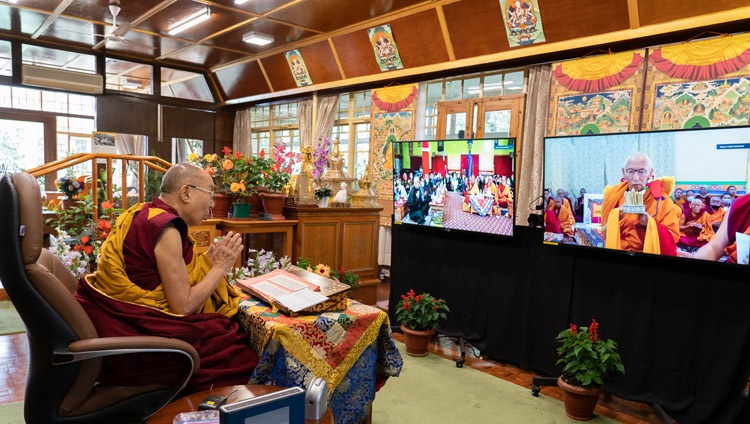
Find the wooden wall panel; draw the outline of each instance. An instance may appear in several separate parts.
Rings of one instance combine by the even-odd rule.
[[[510,49],[502,20],[502,13],[499,0],[475,0],[470,2],[458,2],[445,5],[443,9],[448,30],[456,59],[461,59],[495,53]],[[435,38],[435,42],[443,39]],[[543,15],[542,20],[546,23]]]
[[[327,40],[301,47],[299,50],[306,64],[310,76],[313,82],[317,84],[322,83],[340,80],[342,79],[332,51],[330,45]],[[314,60],[309,60],[305,58],[314,58]]]
[[[262,62],[274,91],[278,91],[292,89],[297,87],[285,56],[283,53],[270,56],[262,59]],[[316,58],[309,58],[301,55],[307,66],[308,61],[313,62]],[[312,79],[313,84],[317,83],[316,79]]]
[[[604,2],[597,0],[570,0],[563,2],[556,1],[550,2],[543,2],[539,5],[545,36],[547,42],[554,42],[589,36],[627,29],[630,28],[627,4],[627,0],[609,0]]]
[[[359,77],[381,73],[377,61],[366,30],[352,32],[344,35],[333,38],[333,42],[344,72],[347,78]]]
[[[217,80],[219,86],[225,99],[230,100],[255,95],[265,94],[271,91],[262,73],[260,66],[257,61],[252,61],[247,63],[222,69],[215,73]]]
[[[749,5],[748,0],[716,0],[708,2],[687,2],[680,0],[664,0],[660,1],[646,0],[639,0],[638,5],[641,26],[662,23],[684,18],[693,17],[705,14],[720,12]]]
[[[232,148],[233,144],[233,135],[235,116],[235,111],[225,111],[221,110],[216,112],[215,119],[215,134],[213,148],[210,152],[213,153],[218,153],[225,146]],[[204,152],[209,152],[208,148],[211,146],[204,142]]]
[[[114,95],[97,96],[97,106],[96,127],[98,131],[105,132],[110,132],[147,135],[151,140],[155,140],[158,136],[158,107],[155,102],[133,98]]]
[[[214,142],[215,126],[215,118],[216,114],[212,112],[189,109],[182,109],[170,107],[163,107],[163,138],[165,142],[171,142],[171,138],[177,137],[182,138],[192,138],[199,139],[212,144]]]
[[[440,31],[440,25],[436,11],[432,9],[427,11],[408,16],[394,21],[383,23],[390,23],[391,27],[404,67],[409,68],[435,64],[449,60],[448,52]]]

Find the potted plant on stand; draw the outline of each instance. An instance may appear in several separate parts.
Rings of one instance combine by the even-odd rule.
[[[396,307],[396,316],[401,325],[401,330],[403,331],[406,348],[406,353],[412,356],[426,356],[428,344],[431,337],[436,331],[437,324],[440,319],[446,319],[449,309],[445,300],[436,298],[425,292],[417,295],[412,288],[406,295],[402,295],[400,300]]]
[[[328,203],[331,196],[332,198],[332,192],[330,188],[326,187],[323,187],[315,189],[315,196],[319,208],[324,208],[328,207]]]
[[[270,215],[272,220],[281,220],[286,219],[283,214],[283,210],[288,196],[288,185],[290,181],[292,173],[300,159],[300,153],[290,152],[286,152],[286,147],[283,142],[276,142],[274,145],[274,158],[267,170],[262,171],[263,178],[261,184],[266,190],[260,194],[265,212]],[[265,158],[265,152],[262,150],[259,155],[260,160]]]
[[[55,179],[55,184],[58,190],[66,196],[62,200],[61,205],[62,209],[67,209],[76,204],[78,200],[78,195],[84,191],[85,187],[85,176],[76,177],[68,175]]]
[[[590,327],[579,327],[571,323],[569,328],[559,333],[556,339],[561,345],[557,350],[559,357],[557,364],[564,364],[562,374],[558,379],[558,386],[563,389],[563,400],[567,416],[576,420],[587,420],[591,419],[600,394],[603,390],[604,381],[615,371],[624,373],[624,366],[617,351],[617,343],[611,339],[605,340],[601,339],[598,334],[599,326],[596,320],[592,320]]]

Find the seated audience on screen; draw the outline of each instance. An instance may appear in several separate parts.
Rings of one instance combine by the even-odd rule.
[[[561,188],[557,190],[557,197],[560,197],[567,204],[571,211],[573,210],[573,203],[572,201],[567,194],[567,192],[563,189]]]
[[[404,187],[400,179],[396,179],[394,189],[394,201],[400,204],[405,203],[408,196]]]
[[[497,192],[496,203],[497,213],[500,214],[502,209],[507,209],[507,217],[512,217],[513,209],[513,197],[510,182],[504,175],[500,179],[500,183],[497,187]]]
[[[676,188],[673,193],[673,201],[677,206],[682,207],[686,200],[683,189],[679,188]]]
[[[605,187],[602,209],[602,233],[607,248],[676,256],[676,243],[679,238],[679,226],[680,210],[668,195],[674,185],[674,178],[670,177],[656,178],[653,182],[648,183],[653,176],[653,169],[650,159],[644,153],[635,153],[626,159],[622,171],[623,179],[618,185]],[[643,193],[643,202],[647,214],[624,214],[620,207],[625,203],[625,193],[629,190]],[[648,185],[651,189],[645,190]]]
[[[737,190],[736,186],[732,185],[731,185],[727,187],[727,192],[731,197],[733,201],[738,197],[737,194]]]
[[[545,188],[543,193],[544,199],[544,209],[549,209],[550,207],[550,203],[553,202],[552,197],[552,193],[551,189],[547,188]]]
[[[722,198],[721,202],[722,208],[726,212],[728,211],[732,204],[732,200],[730,199],[728,199]]]
[[[695,194],[695,197],[700,199],[703,201],[704,205],[708,203],[707,200],[709,196],[708,194],[707,187],[705,186],[700,186],[699,191],[699,192]]]
[[[573,214],[565,200],[559,196],[553,197],[553,206],[545,211],[544,220],[545,232],[549,232],[561,234],[567,237],[573,237],[575,221]]]
[[[704,210],[704,204],[699,198],[695,198],[691,203],[691,207],[688,213],[683,215],[680,219],[680,238],[678,242],[678,247],[682,248],[693,249],[700,247],[707,243],[715,234],[711,221],[710,214]]]
[[[722,200],[720,196],[717,195],[710,197],[709,203],[710,213],[709,213],[711,224],[715,232],[719,227],[724,218],[726,212],[722,206]]]
[[[576,222],[583,222],[584,208],[584,196],[586,193],[586,188],[581,188],[579,192],[579,197],[576,199],[575,204],[574,215]]]
[[[464,193],[464,197],[462,207],[463,212],[471,212],[472,208],[471,204],[470,197],[480,194],[480,187],[478,179],[472,176],[469,180],[467,184],[468,190]]]
[[[730,263],[737,263],[748,264],[748,256],[738,258],[737,253],[736,237],[737,233],[750,234],[750,195],[744,195],[739,197],[733,202],[722,223],[715,235],[710,241],[699,249],[694,253],[680,252],[680,256],[701,259],[717,261],[726,256],[726,261]]]
[[[164,174],[160,195],[151,202],[137,204],[123,213],[102,246],[97,271],[80,279],[75,296],[91,318],[100,337],[148,335],[178,338],[194,346],[200,355],[200,370],[190,382],[189,390],[194,391],[217,387],[247,383],[259,359],[249,346],[246,334],[234,318],[238,310],[239,293],[226,282],[225,273],[232,268],[243,249],[241,235],[230,232],[201,255],[195,252],[193,239],[188,233],[188,227],[200,224],[213,204],[213,179],[204,169],[188,163],[177,163]],[[119,384],[138,385],[172,380],[180,369],[163,361],[163,357],[125,355],[105,358],[102,382],[115,381]]]

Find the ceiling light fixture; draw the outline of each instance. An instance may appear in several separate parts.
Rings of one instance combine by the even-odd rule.
[[[243,36],[243,41],[247,43],[256,45],[261,46],[266,45],[271,43],[275,40],[272,36],[256,32],[249,32]]]
[[[206,8],[194,13],[187,17],[175,23],[168,28],[168,35],[175,35],[204,21],[210,18],[211,15],[210,10],[207,6]]]
[[[121,84],[121,88],[129,89],[134,90],[141,88],[141,83],[139,80],[129,79],[125,79]]]
[[[247,2],[249,0],[234,0],[234,4],[237,5],[241,5]]]

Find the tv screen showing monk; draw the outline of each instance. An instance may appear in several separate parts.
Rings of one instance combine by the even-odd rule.
[[[514,224],[515,162],[515,139],[471,139],[407,142],[392,142],[394,178],[394,224],[407,224],[451,230],[476,232],[504,236],[512,236]]]
[[[543,214],[544,238],[546,242],[669,256],[675,256],[733,263],[747,263],[750,233],[750,198],[747,194],[748,154],[750,147],[750,128],[746,127],[722,128],[559,137],[545,137]]]

